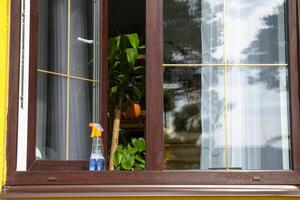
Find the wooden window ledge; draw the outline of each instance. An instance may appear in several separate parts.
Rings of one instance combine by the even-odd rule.
[[[55,197],[118,197],[151,196],[224,196],[300,196],[300,186],[278,185],[206,185],[54,185],[47,185],[39,186],[33,185],[31,186],[5,186],[2,194],[0,194],[0,198],[32,198]]]

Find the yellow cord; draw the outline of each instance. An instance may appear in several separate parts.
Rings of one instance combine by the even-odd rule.
[[[50,75],[52,75],[64,77],[77,80],[80,80],[93,83],[99,83],[99,81],[98,80],[90,79],[82,77],[75,76],[69,75],[68,77],[68,74],[61,73],[45,70],[41,69],[37,69],[38,72],[43,73]]]
[[[193,67],[224,67],[224,63],[220,64],[204,64],[198,63],[200,64],[163,64],[163,67],[172,67],[176,68],[180,67],[184,68]],[[229,67],[262,67],[285,67],[288,65],[286,64],[248,64],[244,63],[240,64],[230,64],[226,63],[226,66]]]
[[[71,29],[70,20],[71,22],[70,16],[71,4],[70,0],[68,0],[68,47],[67,64],[67,96],[66,100],[67,102],[66,119],[66,160],[69,160],[69,131],[70,113],[70,78],[69,79],[70,75],[70,27]]]
[[[229,159],[228,140],[228,133],[227,108],[227,46],[226,46],[227,44],[226,39],[227,41],[226,34],[226,12],[225,14],[226,6],[225,2],[227,1],[223,0],[223,13],[224,35],[224,117],[225,135],[225,146],[226,150],[225,154],[226,160],[226,171],[229,171]]]

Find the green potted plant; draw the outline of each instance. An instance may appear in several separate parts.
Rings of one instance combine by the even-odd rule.
[[[140,101],[144,93],[144,88],[145,70],[145,66],[139,66],[136,64],[138,53],[146,47],[140,45],[140,41],[137,33],[131,33],[133,34],[118,35],[109,39],[109,101],[111,114],[113,114],[113,121],[112,136],[110,153],[109,162],[109,170],[114,170],[113,159],[114,159],[114,155],[118,147],[119,134],[120,128],[120,124],[122,109]]]
[[[144,138],[132,138],[131,142],[127,144],[128,145],[124,147],[121,145],[119,145],[115,153],[113,162],[114,164],[115,169],[120,170],[132,170],[130,171],[137,170],[144,170],[145,168],[145,142]]]

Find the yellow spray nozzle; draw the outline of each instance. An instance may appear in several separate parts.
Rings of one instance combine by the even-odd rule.
[[[92,129],[91,133],[91,137],[101,137],[102,135],[102,133],[104,130],[99,123],[89,123],[89,127],[93,128]]]

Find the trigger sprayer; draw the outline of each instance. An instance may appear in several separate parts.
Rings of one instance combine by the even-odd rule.
[[[104,151],[102,137],[102,132],[104,131],[100,124],[96,123],[90,123],[89,125],[92,129],[91,133],[92,143],[92,148],[91,152],[90,163],[89,167],[90,171],[101,171],[105,170],[105,164]]]

